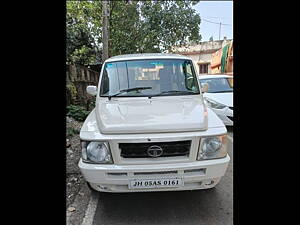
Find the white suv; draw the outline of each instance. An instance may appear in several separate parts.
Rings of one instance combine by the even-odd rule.
[[[115,56],[105,61],[102,68],[98,86],[87,86],[88,94],[96,95],[96,107],[89,115],[81,128],[80,135],[82,150],[82,156],[79,162],[79,166],[84,177],[90,186],[97,191],[110,192],[166,191],[181,190],[205,189],[214,187],[225,173],[230,159],[227,153],[226,135],[227,131],[224,125],[214,112],[206,107],[192,60],[184,56],[169,54],[135,54]]]

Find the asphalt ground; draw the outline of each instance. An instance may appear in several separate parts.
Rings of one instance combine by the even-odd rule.
[[[187,191],[138,193],[99,193],[98,203],[93,221],[94,225],[148,225],[180,225],[184,224],[193,225],[229,225],[233,224],[233,149],[232,145],[233,139],[231,128],[227,128],[229,136],[229,146],[228,153],[231,158],[231,160],[224,176],[214,189]]]

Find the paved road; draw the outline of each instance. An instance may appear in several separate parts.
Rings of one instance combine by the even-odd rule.
[[[184,224],[191,225],[229,225],[233,224],[233,169],[231,160],[225,175],[215,189],[192,191],[168,192],[113,194],[101,193],[99,199],[97,208],[94,219],[94,225],[170,225],[180,225]],[[230,143],[229,154],[232,160],[232,143]],[[228,129],[229,134],[232,138],[232,130]]]

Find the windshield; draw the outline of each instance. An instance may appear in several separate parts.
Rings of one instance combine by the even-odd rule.
[[[233,78],[213,78],[209,79],[200,79],[200,81],[201,87],[203,83],[207,83],[209,86],[207,93],[211,93],[226,92],[233,92]]]
[[[117,97],[140,96],[167,95],[178,95],[199,94],[199,89],[197,80],[192,61],[188,60],[174,59],[156,59],[152,60],[141,60],[123,61],[108,63],[106,63],[104,67],[100,90],[100,96],[105,97],[113,96]]]

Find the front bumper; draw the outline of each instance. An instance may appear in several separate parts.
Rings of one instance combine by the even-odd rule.
[[[80,158],[79,167],[86,181],[97,191],[110,192],[135,192],[158,191],[166,191],[202,189],[212,188],[217,184],[225,173],[230,159],[228,155],[225,158],[184,163],[141,165],[103,165],[83,163]],[[131,179],[141,179],[176,178],[183,178],[184,182],[184,186],[183,187],[140,189],[129,189],[128,185]]]

